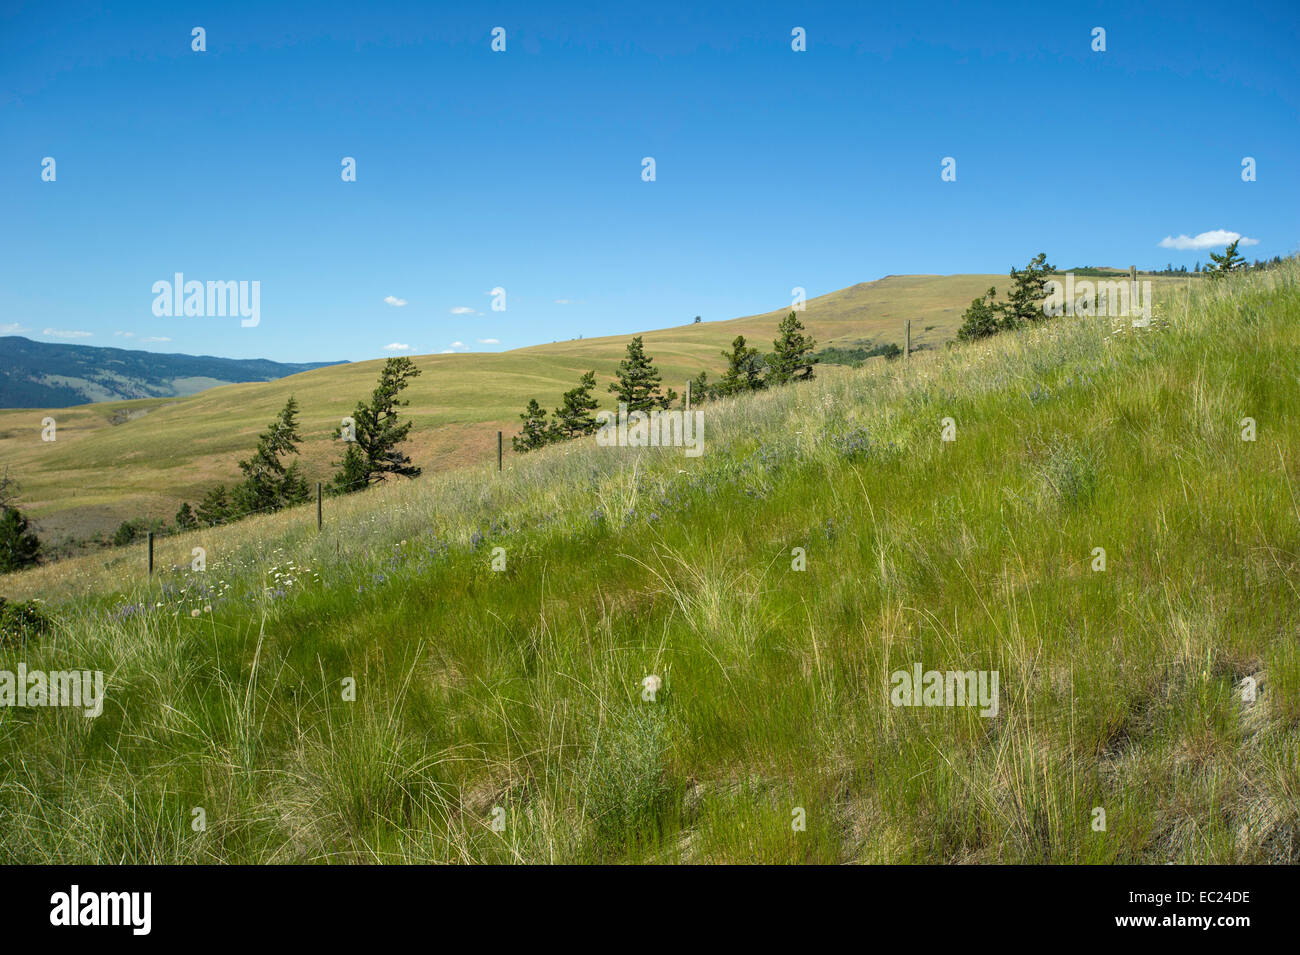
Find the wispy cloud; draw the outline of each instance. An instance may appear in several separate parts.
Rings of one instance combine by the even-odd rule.
[[[387,304],[394,307],[402,307],[408,304],[407,300],[391,295],[387,295],[383,301]]]
[[[465,347],[463,342],[458,341],[451,343],[450,348],[461,348]]]
[[[1241,246],[1251,246],[1259,244],[1259,239],[1248,238],[1236,232],[1218,229],[1200,233],[1195,236],[1181,234],[1176,237],[1167,236],[1159,242],[1159,247],[1180,250],[1200,250],[1225,246],[1239,239]]]
[[[567,299],[557,299],[553,302],[558,305],[566,305],[571,304],[571,300]]]
[[[0,325],[0,334],[8,335],[21,334],[30,330],[19,323],[7,323]]]
[[[494,338],[489,338],[483,339],[481,338],[476,340],[478,344],[493,345],[500,344],[499,340]]]
[[[49,328],[43,330],[43,335],[54,337],[71,339],[91,337],[93,333],[88,331],[78,330],[68,330]]]
[[[114,336],[116,337],[135,338],[136,336],[134,332],[124,331],[119,330],[114,332]]]
[[[143,343],[163,343],[172,341],[171,337],[159,336],[152,337],[146,337],[139,340]]]
[[[479,315],[481,313],[470,307],[462,306],[457,306],[450,309],[448,313],[455,315]]]
[[[409,351],[411,348],[410,344],[394,342],[387,345],[385,345],[383,350],[391,352],[402,352]]]

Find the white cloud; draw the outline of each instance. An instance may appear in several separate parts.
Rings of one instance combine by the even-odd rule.
[[[19,334],[30,330],[18,323],[7,323],[0,326],[0,334],[9,335]]]
[[[384,346],[383,350],[393,352],[409,351],[411,347],[409,344],[394,342]]]
[[[396,307],[402,307],[408,304],[407,300],[390,295],[387,295],[383,301],[387,304]]]
[[[88,331],[76,330],[64,330],[60,329],[46,328],[43,332],[44,335],[53,337],[64,338],[81,338],[90,337],[94,334]]]
[[[556,299],[554,304],[561,305],[566,305],[571,304],[571,300],[567,299]]]
[[[114,332],[114,336],[117,337],[134,338],[136,337],[135,333],[131,332],[123,331],[119,330]]]
[[[171,338],[163,336],[156,336],[154,337],[148,337],[141,339],[141,342],[146,343],[160,343],[173,341]]]
[[[458,341],[451,343],[450,348],[461,348],[465,347],[463,342]]]
[[[1251,246],[1259,244],[1259,240],[1245,237],[1236,232],[1218,229],[1200,233],[1193,237],[1183,234],[1176,237],[1167,236],[1159,243],[1159,247],[1180,250],[1200,250],[1225,246],[1239,239],[1242,246]]]
[[[451,349],[450,348],[446,349],[440,350],[440,354],[452,354],[456,353]]]
[[[488,338],[486,339],[475,339],[480,344],[493,345],[500,344],[499,340],[494,338]]]
[[[448,313],[455,315],[476,315],[481,314],[471,307],[457,306],[450,309]]]

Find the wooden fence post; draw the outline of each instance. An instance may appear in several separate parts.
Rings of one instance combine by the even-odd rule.
[[[154,532],[150,531],[147,535],[147,554],[148,572],[151,577],[154,570]]]
[[[318,532],[322,530],[323,523],[322,492],[322,483],[318,481],[316,486],[317,494],[317,518]]]
[[[911,340],[911,319],[906,320],[905,345],[905,360],[910,360]]]
[[[503,432],[499,430],[498,433],[498,470],[500,473],[503,469]]]

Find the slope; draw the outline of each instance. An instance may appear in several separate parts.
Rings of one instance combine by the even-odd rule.
[[[48,540],[110,531],[124,519],[140,517],[171,519],[181,500],[196,500],[213,484],[234,479],[237,465],[291,393],[302,407],[303,467],[310,480],[328,479],[341,451],[332,436],[340,421],[373,387],[382,359],[328,367],[269,382],[223,386],[190,397],[118,402],[49,410],[0,411],[0,457],[23,485],[24,504]],[[407,392],[414,428],[409,453],[430,473],[495,459],[496,431],[517,432],[520,411],[533,396],[550,409],[585,370],[597,370],[599,396],[608,407],[606,388],[631,336],[610,336],[544,345],[493,354],[427,355],[414,359],[423,372]],[[954,334],[965,306],[994,283],[1005,287],[1005,277],[986,275],[892,276],[810,299],[801,318],[821,345],[869,340],[902,342],[903,321],[912,319],[914,345],[934,348]],[[645,332],[646,347],[663,371],[665,382],[679,390],[704,367],[715,377],[724,364],[720,353],[738,333],[767,350],[787,307],[760,315]],[[41,441],[41,421],[48,415],[57,420],[56,442]],[[1156,279],[1156,289],[1186,286],[1186,281]]]
[[[516,461],[502,476],[477,466],[336,502],[322,534],[306,508],[165,541],[160,575],[143,581],[137,552],[75,560],[6,578],[7,594],[47,598],[60,628],[25,648],[0,650],[0,668],[99,668],[109,677],[103,716],[51,709],[0,709],[0,856],[28,862],[552,861],[1300,862],[1299,504],[1300,390],[1292,359],[1300,342],[1300,266],[1165,297],[1152,329],[1114,328],[1109,320],[1076,319],[705,408],[705,454],[567,444]],[[894,706],[895,674],[918,667],[999,675],[995,713],[967,706]],[[190,570],[193,547],[206,548],[206,571]],[[648,674],[663,680],[651,699],[641,689]]]

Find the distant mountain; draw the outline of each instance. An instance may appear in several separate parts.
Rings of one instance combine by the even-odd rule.
[[[261,359],[236,359],[178,354],[166,354],[116,348],[39,342],[19,336],[1,336],[0,341],[0,408],[50,408],[127,399],[186,396],[221,384],[271,381],[304,371],[347,362],[284,363]]]

